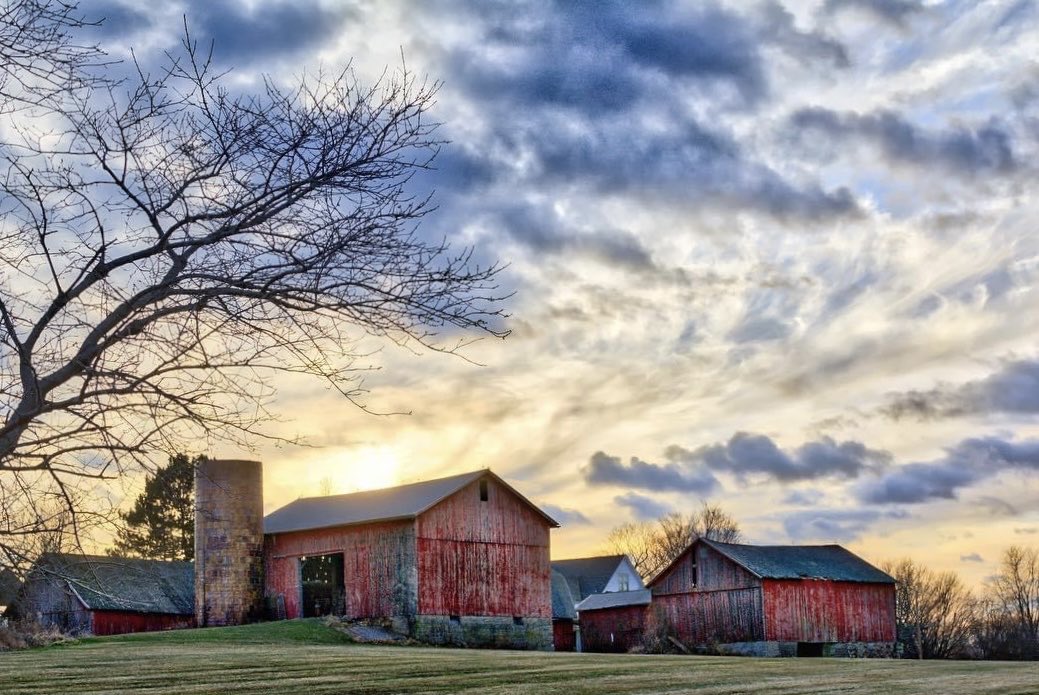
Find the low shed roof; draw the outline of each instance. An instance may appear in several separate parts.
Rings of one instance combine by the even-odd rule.
[[[896,583],[893,578],[856,555],[839,545],[791,545],[768,546],[733,544],[701,539],[703,543],[716,550],[761,578],[776,579],[799,579],[808,578],[871,583]]]
[[[592,594],[577,604],[576,611],[585,611],[630,606],[649,605],[651,601],[651,590],[646,589],[624,592],[613,592]]]
[[[194,613],[194,565],[190,562],[151,560],[146,559],[54,553],[47,553],[37,563],[30,579],[55,580],[66,584],[89,610],[113,610],[165,614],[190,615]]]
[[[267,515],[264,520],[264,533],[272,534],[392,520],[414,518],[469,484],[485,476],[491,477],[526,502],[545,519],[550,526],[557,527],[559,524],[488,469],[458,475],[388,488],[347,494],[297,499]]]

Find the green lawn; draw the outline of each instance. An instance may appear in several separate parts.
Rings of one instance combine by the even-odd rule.
[[[258,625],[90,639],[72,645],[0,654],[0,694],[164,692],[169,693],[430,693],[461,692],[484,693],[722,693],[885,693],[935,695],[963,693],[1039,693],[1039,664],[968,662],[925,662],[884,660],[776,659],[566,654],[353,645],[317,621],[288,621]]]

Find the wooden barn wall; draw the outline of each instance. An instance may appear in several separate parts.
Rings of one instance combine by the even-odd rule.
[[[767,640],[818,642],[890,642],[895,640],[895,597],[893,585],[827,581],[826,580],[765,580],[764,585],[764,600]]]
[[[664,574],[654,580],[651,587],[654,595],[725,589],[737,589],[760,586],[761,580],[723,555],[703,544],[697,543],[683,553]],[[691,553],[696,552],[697,566],[697,584],[693,586]]]
[[[654,596],[649,613],[649,630],[673,636],[688,646],[706,645],[721,643],[759,641],[765,638],[762,591],[758,586],[750,588],[680,593]]]
[[[553,646],[555,651],[560,652],[573,652],[576,648],[576,636],[574,628],[574,621],[570,619],[553,619],[552,623],[553,631]]]
[[[24,584],[19,600],[19,612],[45,626],[53,626],[64,632],[74,634],[91,631],[91,614],[69,588],[64,581],[56,577],[33,576]]]
[[[580,612],[579,619],[583,652],[626,652],[635,647],[642,646],[646,625],[648,606],[624,606],[597,610],[585,610]]]
[[[194,627],[195,619],[193,615],[183,615],[111,611],[94,611],[92,615],[92,632],[96,635],[111,635],[140,632],[158,631]]]
[[[488,500],[480,501],[479,481],[474,481],[418,517],[416,524],[419,584],[418,610],[421,615],[517,616],[551,618],[551,602],[549,548],[549,526],[545,519],[516,495],[493,480],[488,479]]]
[[[415,542],[414,521],[406,520],[270,535],[265,538],[265,593],[268,598],[284,596],[286,618],[301,617],[300,557],[339,553],[344,555],[345,610],[348,617],[374,617],[411,616],[415,614],[416,595],[415,578]]]

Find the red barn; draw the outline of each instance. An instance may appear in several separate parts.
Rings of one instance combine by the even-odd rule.
[[[460,475],[385,489],[343,495],[299,499],[269,514],[264,521],[265,592],[268,602],[289,618],[333,613],[350,618],[388,619],[401,631],[432,643],[541,649],[552,648],[549,532],[557,523],[488,469]]]
[[[648,619],[654,629],[669,633],[689,647],[712,647],[726,653],[779,656],[783,655],[892,656],[895,642],[895,582],[890,576],[840,546],[759,546],[721,543],[700,538],[648,584],[654,596]]]
[[[23,585],[18,601],[18,613],[43,625],[56,627],[67,633],[104,635],[194,627],[194,571],[192,563],[103,556],[46,553],[36,562]]]
[[[626,652],[643,644],[647,621],[647,608],[651,602],[651,592],[647,588],[630,591],[592,594],[577,604],[583,652]]]

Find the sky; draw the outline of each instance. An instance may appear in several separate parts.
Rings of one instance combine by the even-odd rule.
[[[266,75],[285,84],[322,66],[352,65],[363,82],[402,67],[443,83],[433,112],[447,141],[435,170],[417,183],[435,192],[437,206],[421,230],[505,263],[509,338],[481,340],[459,357],[385,347],[365,381],[370,409],[407,415],[369,415],[307,379],[278,377],[275,433],[304,437],[309,447],[260,446],[251,453],[208,442],[211,455],[256,456],[265,462],[265,504],[269,511],[300,496],[365,489],[489,467],[562,522],[552,541],[555,558],[599,552],[611,526],[716,502],[740,521],[748,542],[841,543],[875,561],[906,556],[981,583],[1009,544],[1039,544],[1039,262],[1037,154],[1039,139],[1039,3],[1028,1],[825,0],[814,2],[345,2],[294,0],[141,3],[99,0],[84,6],[106,18],[97,35],[110,54],[155,61],[176,44],[185,14],[195,39],[214,42],[215,61],[246,92]]]

